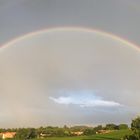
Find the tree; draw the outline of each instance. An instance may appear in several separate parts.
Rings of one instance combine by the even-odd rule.
[[[84,135],[94,135],[96,133],[94,129],[92,128],[86,128],[83,132]]]
[[[118,126],[114,124],[107,124],[105,128],[107,130],[114,130],[118,129]]]
[[[130,135],[128,135],[124,137],[124,140],[140,140],[140,117],[136,117],[138,118],[133,119],[131,125],[132,134]]]
[[[26,139],[28,136],[29,130],[24,128],[20,128],[20,130],[19,128],[16,134],[16,138],[19,139]]]
[[[128,129],[128,125],[126,124],[121,124],[118,126],[119,130],[125,129]]]
[[[131,127],[132,130],[134,134],[138,139],[139,140],[140,140],[140,117],[135,118],[137,119],[132,120]]]
[[[30,139],[38,137],[37,136],[37,134],[36,129],[32,128],[21,128],[17,130],[16,137],[18,139]]]
[[[28,139],[36,138],[37,136],[37,132],[35,128],[30,128],[28,134]]]
[[[123,136],[125,137],[122,139],[127,140],[138,140],[134,134],[130,135]]]
[[[94,131],[96,132],[103,129],[102,125],[97,125],[99,126],[94,127]]]

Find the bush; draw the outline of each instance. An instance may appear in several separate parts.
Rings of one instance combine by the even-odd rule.
[[[126,124],[121,124],[118,126],[119,130],[125,129],[128,129],[128,125]]]

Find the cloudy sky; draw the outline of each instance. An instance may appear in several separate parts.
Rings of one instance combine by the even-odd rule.
[[[140,96],[140,52],[139,48],[140,44],[140,17],[140,4],[139,0],[118,0],[116,1],[110,0],[31,0],[0,0],[0,89],[0,123],[1,127],[12,127],[56,125],[78,125],[82,124],[89,125],[93,125],[109,123],[130,123],[132,118],[139,114],[140,110],[139,108],[140,104],[139,100]],[[15,43],[7,43],[16,38]],[[26,34],[27,35],[19,39],[18,38]]]

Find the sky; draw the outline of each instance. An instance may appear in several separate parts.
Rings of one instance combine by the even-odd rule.
[[[66,125],[93,125],[109,123],[130,123],[132,118],[139,114],[140,82],[140,41],[139,37],[140,31],[140,4],[139,0],[119,0],[115,1],[109,0],[104,1],[100,0],[30,0],[0,0],[0,89],[0,123],[1,127],[27,127],[32,126],[34,127],[50,125],[61,126]],[[2,47],[15,38],[31,33],[32,31],[37,33],[29,35],[12,43],[7,47]],[[113,36],[119,36],[120,40]],[[132,44],[125,42],[129,40]],[[36,32],[41,30],[42,32]]]

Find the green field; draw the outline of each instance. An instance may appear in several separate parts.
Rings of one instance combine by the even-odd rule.
[[[117,130],[119,131],[115,131],[107,134],[99,134],[91,136],[84,136],[70,137],[50,137],[42,139],[35,139],[38,140],[120,140],[124,135],[129,134],[132,132],[129,130]]]

